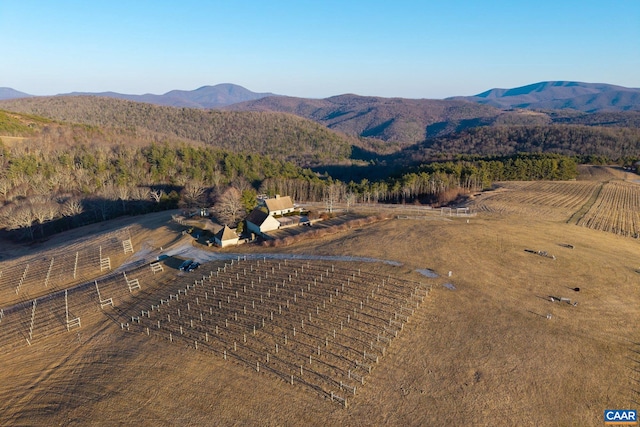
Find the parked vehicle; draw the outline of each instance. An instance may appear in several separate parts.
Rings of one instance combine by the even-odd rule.
[[[193,262],[193,260],[186,260],[179,266],[179,270],[182,271],[187,271],[187,270]]]
[[[187,267],[186,271],[189,272],[196,270],[200,265],[201,264],[197,262],[193,262]]]

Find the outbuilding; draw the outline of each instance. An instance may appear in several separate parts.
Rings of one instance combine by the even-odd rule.
[[[223,248],[227,246],[233,245],[237,245],[239,238],[235,230],[230,228],[225,224],[224,227],[215,234],[213,239],[215,245]]]

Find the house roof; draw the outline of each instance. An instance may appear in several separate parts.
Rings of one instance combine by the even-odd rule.
[[[264,200],[266,206],[269,212],[285,210],[286,209],[293,209],[293,203],[290,196],[282,196],[280,197],[270,198]]]
[[[236,239],[238,238],[236,231],[233,230],[226,225],[224,227],[215,234],[215,237],[219,239],[220,241],[224,241]]]
[[[264,222],[269,216],[270,215],[259,208],[256,208],[250,213],[246,219],[246,221],[250,222],[258,226],[261,226]]]

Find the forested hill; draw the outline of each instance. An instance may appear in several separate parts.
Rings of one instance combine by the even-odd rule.
[[[395,154],[392,159],[406,164],[426,162],[444,158],[452,158],[459,155],[498,156],[506,156],[521,153],[554,153],[585,158],[600,158],[604,161],[617,161],[627,158],[640,158],[640,129],[629,127],[611,127],[576,125],[546,125],[542,126],[499,126],[474,128],[439,138],[430,139]]]
[[[464,101],[370,97],[348,94],[322,99],[310,99],[279,96],[262,98],[257,100],[240,103],[226,107],[225,110],[244,111],[273,111],[286,112],[317,121],[331,129],[340,131],[349,135],[372,138],[408,145],[422,140],[426,137],[436,136],[459,129],[491,123],[503,112],[495,108]],[[537,120],[532,115],[527,114],[524,120]],[[509,113],[510,116],[517,116],[517,113]]]
[[[328,127],[351,135],[383,141],[388,146],[405,147],[425,140],[432,140],[456,134],[481,126],[541,126],[555,124],[578,124],[592,126],[621,127],[640,127],[640,111],[615,111],[590,113],[568,109],[560,110],[541,110],[519,109],[503,110],[487,105],[483,105],[462,100],[438,100],[368,97],[353,95],[342,95],[324,99],[310,99],[286,97],[267,97],[226,107],[230,110],[253,111],[274,111],[287,112],[311,119]]]
[[[121,143],[129,143],[131,138],[158,142],[179,140],[202,143],[217,148],[239,152],[266,154],[278,159],[289,160],[304,166],[341,162],[350,157],[351,147],[357,140],[331,130],[317,123],[294,115],[272,112],[207,111],[196,109],[166,107],[109,98],[89,97],[66,97],[39,97],[0,101],[0,109],[40,116],[58,121],[95,126],[112,135],[117,134]]]

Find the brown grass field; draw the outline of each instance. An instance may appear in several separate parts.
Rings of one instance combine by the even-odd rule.
[[[592,201],[594,187],[626,177],[603,168],[584,171],[591,180],[562,183],[511,183],[475,198],[471,203],[479,212],[476,217],[434,221],[392,219],[284,247],[269,248],[247,245],[224,251],[194,243],[171,219],[171,212],[130,218],[90,227],[27,248],[5,245],[0,253],[0,306],[6,309],[0,323],[0,426],[79,425],[355,425],[467,425],[602,426],[604,408],[640,408],[640,248],[638,239],[576,225],[570,218]],[[360,270],[372,280],[360,280],[352,295],[360,300],[384,278],[404,283],[420,282],[431,291],[395,337],[354,396],[348,396],[348,408],[296,379],[294,385],[270,371],[265,360],[259,373],[251,363],[220,357],[222,346],[204,345],[201,333],[213,330],[213,323],[204,324],[170,343],[167,328],[147,335],[144,328],[154,324],[156,317],[143,318],[144,323],[134,323],[130,317],[225,264],[214,260],[192,273],[176,272],[183,255],[234,252],[249,256],[266,253],[361,256],[401,262],[400,267],[383,263],[307,261],[311,267]],[[147,267],[129,270],[129,278],[138,278],[142,289],[129,292],[123,279],[99,279],[103,298],[113,297],[115,307],[100,308],[92,288],[69,293],[70,311],[82,319],[82,326],[66,331],[63,291],[101,272],[88,269],[75,281],[61,270],[49,289],[41,283],[50,261],[112,240],[130,236],[136,253],[126,256],[113,246],[109,253],[116,265],[132,265],[139,259],[152,259],[164,249],[163,272],[153,275]],[[241,351],[268,349],[269,339],[307,316],[292,310],[258,332]],[[357,302],[344,298],[313,320],[334,327]],[[340,343],[349,345],[366,333],[353,325]],[[34,299],[38,297],[31,346],[26,343]],[[308,356],[301,337],[287,357]],[[227,272],[236,291],[244,281],[234,281],[232,271],[241,276],[242,261]],[[290,261],[277,280],[300,268],[302,261]],[[432,269],[440,276],[432,279],[417,273],[417,269]],[[27,263],[31,264],[18,294],[14,291]],[[169,302],[170,309],[185,308],[186,300]],[[578,305],[550,301],[549,297],[569,298]],[[316,368],[319,373],[340,376],[336,369]],[[6,308],[19,302],[25,306],[12,313]],[[406,297],[407,288],[398,288],[398,301]],[[391,308],[398,303],[377,292]],[[242,336],[237,330],[226,337],[232,340]],[[315,298],[327,299],[318,286]],[[298,304],[304,310],[320,302]],[[546,257],[524,249],[548,252]],[[196,351],[193,336],[202,340]],[[56,290],[56,298],[42,298]],[[195,291],[205,290],[205,280]],[[128,332],[120,323],[130,323]]]

